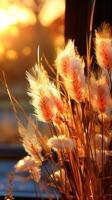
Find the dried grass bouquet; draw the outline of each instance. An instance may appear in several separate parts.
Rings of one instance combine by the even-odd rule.
[[[56,79],[50,78],[48,74],[40,62],[35,66],[31,73],[27,72],[27,77],[29,84],[28,94],[31,99],[31,103],[34,107],[35,117],[40,121],[45,122],[50,131],[50,134],[42,135],[38,128],[37,123],[25,115],[28,122],[27,128],[24,123],[18,119],[20,137],[21,136],[23,145],[28,155],[17,163],[15,167],[17,171],[24,171],[28,170],[37,184],[41,179],[41,171],[42,165],[49,180],[46,184],[53,187],[60,193],[60,198],[64,200],[66,199],[70,200],[71,199],[81,200],[112,199],[110,188],[112,187],[112,175],[107,175],[112,166],[109,165],[112,155],[112,150],[109,148],[112,140],[112,64],[112,28],[107,24],[103,24],[100,28],[95,31],[94,45],[97,64],[101,67],[101,72],[100,76],[97,80],[90,69],[92,64],[92,60],[88,52],[86,62],[79,54],[77,49],[74,45],[74,41],[68,41],[66,47],[58,53],[55,64],[55,69],[52,67],[52,72],[56,71]],[[89,69],[86,77],[84,70],[86,65]],[[48,162],[50,171],[45,166],[44,162]],[[57,200],[58,198],[57,193],[54,193]],[[49,198],[52,199],[49,193],[48,191]]]

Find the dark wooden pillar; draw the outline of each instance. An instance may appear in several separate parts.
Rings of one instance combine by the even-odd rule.
[[[94,0],[66,0],[65,22],[65,41],[67,41],[69,39],[74,39],[75,41],[76,46],[77,46],[79,51],[81,55],[86,55],[86,33],[88,28],[89,18],[89,14],[90,16],[92,1]],[[112,0],[96,0],[96,3],[94,17],[93,26],[93,30],[99,26],[101,25],[101,23],[105,21],[110,23],[112,26]]]

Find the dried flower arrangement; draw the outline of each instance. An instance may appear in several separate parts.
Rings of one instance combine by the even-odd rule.
[[[23,110],[17,101],[10,92],[5,81],[5,84],[17,118],[20,136],[21,136],[23,145],[28,155],[16,164],[15,169],[18,172],[25,171],[29,171],[36,184],[41,180],[41,169],[46,160],[49,164],[50,171],[44,166],[45,171],[49,180],[48,185],[55,188],[59,192],[61,200],[69,200],[73,199],[78,200],[95,200],[112,199],[112,192],[111,187],[112,175],[108,175],[105,173],[105,169],[110,170],[109,160],[112,158],[112,151],[110,147],[112,139],[112,59],[112,30],[109,24],[104,23],[101,27],[95,31],[94,43],[96,60],[102,71],[100,76],[97,80],[91,70],[92,63],[91,50],[91,33],[87,39],[87,56],[86,60],[80,56],[76,46],[74,48],[74,41],[69,40],[64,50],[63,50],[58,53],[55,64],[55,68],[50,69],[55,73],[55,79],[51,79],[38,58],[38,63],[33,69],[31,73],[26,73],[29,84],[28,94],[31,99],[31,104],[33,105],[35,113],[35,118],[46,123],[50,130],[50,134],[42,135],[36,123],[31,119],[27,115]],[[19,118],[17,114],[16,106],[21,110],[28,123],[27,127]],[[90,34],[92,29],[92,22],[94,7],[90,20]],[[58,193],[54,193],[55,198],[59,199]],[[50,200],[52,198],[48,190],[48,196]],[[87,75],[85,75],[85,65],[87,68]],[[105,183],[107,184],[106,188],[110,188],[109,190],[105,190]]]
[[[28,128],[19,119],[19,132],[22,138],[23,145],[28,155],[17,163],[15,167],[17,171],[29,171],[37,184],[41,179],[41,166],[47,159],[51,170],[51,174],[45,169],[48,174],[49,180],[48,184],[57,189],[60,193],[61,199],[74,199],[78,200],[87,199],[106,199],[112,198],[111,194],[104,193],[103,181],[107,178],[104,171],[106,164],[112,155],[112,152],[109,147],[112,137],[112,121],[111,117],[112,107],[112,96],[111,92],[112,82],[112,38],[111,27],[107,24],[103,24],[100,29],[96,30],[94,42],[95,46],[95,54],[98,65],[102,68],[102,72],[100,78],[96,80],[93,74],[89,72],[89,79],[85,75],[84,71],[85,65],[85,61],[79,54],[77,49],[74,45],[74,41],[68,41],[68,42],[64,50],[60,51],[58,55],[55,63],[57,74],[55,80],[50,80],[49,76],[40,62],[36,65],[31,73],[27,72],[27,77],[29,84],[28,94],[31,99],[31,104],[33,105],[35,113],[35,117],[42,121],[47,123],[51,130],[51,135],[48,136],[46,132],[46,137],[41,134],[36,124],[28,118]],[[57,165],[57,170],[54,169],[53,165]],[[111,180],[112,177],[107,177]]]

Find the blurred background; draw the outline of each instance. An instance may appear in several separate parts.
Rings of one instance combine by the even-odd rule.
[[[56,55],[57,48],[61,48],[64,44],[64,23],[65,1],[63,0],[0,0],[0,77],[2,77],[2,71],[4,71],[8,85],[10,89],[13,93],[16,98],[23,107],[29,115],[32,111],[27,94],[27,81],[25,75],[26,70],[30,70],[31,67],[34,66],[37,60],[37,51],[38,45],[40,48],[40,57],[46,57],[48,62],[53,66]],[[0,144],[17,144],[20,140],[18,135],[16,119],[14,114],[6,91],[0,83]],[[44,64],[47,65],[44,59],[43,60]]]

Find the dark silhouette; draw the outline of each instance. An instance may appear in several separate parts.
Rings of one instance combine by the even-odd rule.
[[[81,55],[86,55],[86,33],[88,30],[90,13],[93,0],[66,0],[65,22],[65,41],[67,41],[69,39],[75,39],[75,43]],[[112,24],[112,0],[96,0],[96,4],[95,8],[93,26],[93,32],[99,25],[100,27],[101,23],[105,21],[111,24]]]

